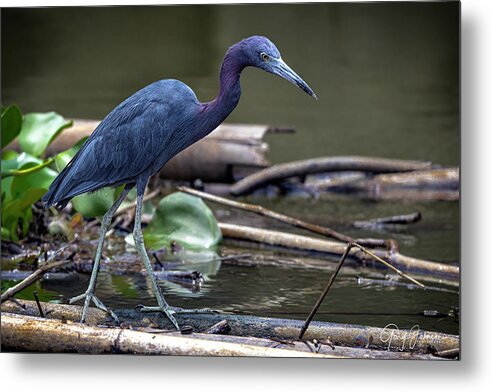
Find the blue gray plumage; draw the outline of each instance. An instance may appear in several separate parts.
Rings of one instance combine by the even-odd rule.
[[[156,173],[176,154],[207,135],[226,119],[238,103],[241,95],[240,74],[245,67],[252,66],[280,76],[296,85],[310,95],[317,98],[309,87],[281,58],[279,51],[271,41],[262,36],[254,36],[243,40],[228,49],[221,67],[219,93],[215,99],[206,103],[199,102],[193,91],[181,81],[171,79],[163,80],[150,84],[127,99],[106,116],[73,158],[56,178],[43,198],[46,206],[64,207],[75,196],[109,186],[125,185],[121,194],[103,218],[90,281],[87,292],[70,299],[69,304],[85,299],[81,321],[85,320],[90,302],[108,313],[117,321],[117,316],[99,300],[95,294],[96,281],[106,233],[112,217],[132,187],[137,187],[137,200],[133,236],[136,250],[144,262],[158,306],[139,306],[141,312],[163,312],[178,330],[179,326],[174,315],[178,313],[200,312],[204,310],[185,310],[169,306],[156,282],[152,266],[145,248],[141,226],[143,195],[149,178]]]

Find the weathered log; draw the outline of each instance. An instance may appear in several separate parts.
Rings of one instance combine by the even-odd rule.
[[[257,172],[235,183],[230,189],[231,194],[238,196],[247,194],[258,188],[270,183],[279,181],[290,177],[305,176],[311,174],[328,172],[353,171],[358,171],[376,173],[382,173],[403,172],[428,169],[432,168],[432,163],[427,162],[381,158],[354,156],[342,156],[338,157],[324,157],[286,163],[275,165]]]
[[[224,237],[265,243],[270,245],[319,252],[339,256],[343,254],[346,244],[337,242],[294,234],[233,224],[218,223]],[[390,253],[376,249],[372,252],[401,270],[407,272],[421,274],[429,274],[455,280],[459,280],[459,267],[457,266],[419,259],[407,256],[394,252]],[[353,248],[350,252],[349,256],[359,260],[367,262],[370,259],[359,249]]]
[[[99,354],[122,353],[146,355],[181,355],[204,356],[244,356],[267,357],[298,357],[321,358],[345,358],[341,355],[313,353],[298,350],[277,348],[248,344],[241,344],[208,339],[203,339],[142,332],[127,329],[113,328],[100,328],[77,323],[70,323],[49,319],[5,313],[1,317],[2,339],[2,349],[7,351],[52,352],[60,353],[69,352]]]
[[[394,225],[409,224],[414,223],[420,221],[422,217],[420,211],[415,213],[408,214],[402,215],[398,215],[376,218],[371,219],[362,221],[357,221],[353,222],[353,226],[357,228],[375,228],[382,227],[388,225]]]
[[[97,354],[106,353],[125,353],[149,355],[196,355],[219,356],[257,356],[280,357],[339,358],[374,359],[413,359],[440,360],[439,356],[412,352],[406,352],[335,346],[328,342],[302,342],[277,339],[267,339],[251,337],[213,335],[194,333],[185,337],[176,332],[162,334],[162,330],[150,328],[136,328],[132,330],[115,328],[97,328],[76,323],[42,319],[30,316],[23,316],[7,313],[2,320],[2,349],[9,351],[68,352],[91,353]],[[459,354],[459,349],[444,351],[446,358],[456,358]]]
[[[377,175],[372,178],[360,178],[349,181],[342,182],[338,181],[322,183],[318,183],[313,187],[318,191],[331,191],[356,194],[360,196],[378,199],[444,200],[459,200],[459,168],[448,168],[425,170],[418,170],[407,173],[403,173],[383,174]]]
[[[328,341],[337,346],[380,349],[398,351],[408,351],[426,353],[430,350],[439,352],[459,348],[459,336],[419,330],[399,330],[394,325],[383,328],[346,324],[312,321],[304,336],[306,340]],[[219,314],[176,314],[178,321],[181,325],[191,325],[195,331],[205,331],[218,322],[224,320],[230,325],[231,331],[230,335],[248,337],[287,340],[295,340],[303,323],[301,320],[294,320],[238,315],[221,313]],[[152,327],[171,330],[173,327],[167,319],[157,314],[152,316],[132,310],[121,310],[116,309],[115,312],[123,323],[134,328],[141,328]],[[48,318],[75,321],[80,321],[82,306],[43,303],[43,308]],[[25,309],[8,302],[2,304],[2,336],[4,312],[36,317],[40,315],[35,301],[20,301]],[[86,324],[92,326],[104,324],[112,325],[113,322],[106,313],[98,309],[90,308]]]

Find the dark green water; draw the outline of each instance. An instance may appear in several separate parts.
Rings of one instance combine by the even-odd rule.
[[[172,7],[121,7],[2,10],[2,99],[4,103],[18,102],[26,112],[55,110],[68,117],[101,118],[129,95],[151,82],[165,78],[177,78],[191,86],[202,101],[211,100],[217,92],[218,71],[225,50],[240,39],[256,34],[266,35],[276,43],[285,59],[314,89],[320,100],[316,102],[287,82],[255,69],[246,69],[242,77],[243,98],[227,121],[296,126],[297,135],[271,138],[271,159],[275,162],[326,155],[363,155],[432,160],[443,165],[458,165],[459,158],[459,3],[419,3],[404,4],[377,4],[251,5]]]
[[[2,10],[2,103],[19,103],[24,112],[56,110],[68,118],[101,118],[126,97],[150,82],[164,78],[179,78],[191,86],[203,102],[212,99],[217,91],[218,71],[225,49],[240,39],[255,34],[266,35],[276,43],[285,59],[314,89],[320,99],[316,102],[286,82],[254,69],[246,69],[242,77],[243,97],[228,121],[296,126],[296,135],[269,137],[271,162],[279,162],[326,155],[361,155],[430,160],[445,165],[459,165],[459,3],[273,5],[113,8],[85,8]],[[397,238],[404,254],[455,263],[459,260],[459,203],[370,202],[350,199],[322,200],[284,198],[274,200],[256,199],[251,201],[353,234]],[[200,291],[194,292],[170,283],[163,284],[169,300],[174,306],[207,307],[266,315],[303,318],[326,282],[329,272],[293,269],[232,267],[224,265],[214,274],[209,275]],[[355,273],[346,273],[334,288],[317,319],[383,326],[394,322],[401,328],[418,324],[423,328],[458,334],[458,323],[452,317],[439,321],[413,314],[434,308],[445,313],[460,303],[457,294],[381,287],[362,287],[355,283]],[[153,302],[145,278],[101,274],[98,290],[101,299],[111,306],[120,307]],[[424,219],[415,225],[382,233],[357,232],[343,221],[421,211]],[[84,290],[87,282],[83,279],[76,284],[36,286],[44,299],[61,301]],[[249,217],[251,224],[291,229]],[[407,315],[384,315],[380,313],[403,313]],[[28,290],[23,297],[33,299]]]

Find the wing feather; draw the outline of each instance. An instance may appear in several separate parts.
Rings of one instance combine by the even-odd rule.
[[[68,200],[76,195],[108,186],[131,182],[144,172],[155,166],[162,165],[178,151],[185,147],[186,141],[183,137],[188,127],[193,123],[198,106],[198,102],[192,91],[181,82],[165,80],[150,85],[131,96],[114,109],[100,124],[75,156],[55,180],[43,200],[49,205]]]

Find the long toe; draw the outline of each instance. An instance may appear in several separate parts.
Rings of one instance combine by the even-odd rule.
[[[92,295],[92,300],[97,308],[98,308],[104,311],[110,315],[116,323],[119,323],[119,320],[117,316],[110,308],[103,304],[103,302],[94,295]]]
[[[176,307],[171,307],[173,310],[175,314],[216,314],[220,313],[220,311],[208,308],[193,309],[189,309]]]
[[[162,306],[151,306],[137,305],[136,310],[136,311],[143,312],[159,312],[164,313],[178,331],[180,329],[179,325],[174,315],[176,312],[173,307],[167,306],[168,307]]]

